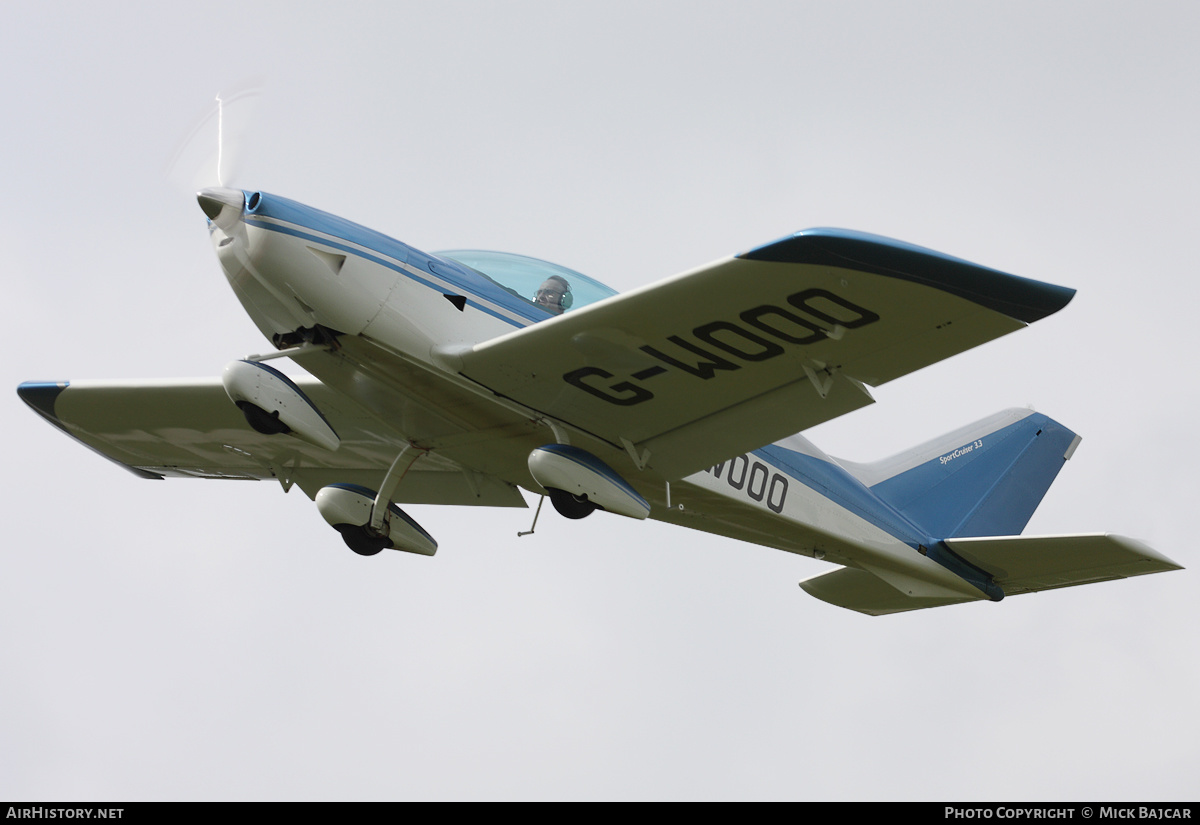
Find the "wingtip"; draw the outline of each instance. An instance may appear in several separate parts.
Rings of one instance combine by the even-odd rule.
[[[1107,537],[1142,556],[1143,560],[1152,565],[1156,565],[1158,569],[1152,572],[1168,572],[1187,568],[1153,548],[1143,541],[1119,534],[1107,533]]]
[[[161,474],[130,465],[108,455],[82,439],[58,417],[56,410],[56,400],[69,385],[69,381],[28,381],[20,384],[17,389],[17,393],[26,404],[51,424],[105,458],[125,468],[141,478],[161,480],[165,477]]]
[[[920,246],[874,234],[838,228],[814,228],[804,230],[741,254],[739,258],[771,262],[821,265],[851,268],[931,286],[971,301],[1025,323],[1032,323],[1063,309],[1075,295],[1074,289],[1013,275]]]
[[[28,381],[20,384],[17,389],[18,396],[29,406],[41,415],[54,423],[60,423],[55,411],[55,404],[58,397],[70,383],[66,381]]]

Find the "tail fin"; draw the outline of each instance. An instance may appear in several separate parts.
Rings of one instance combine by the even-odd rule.
[[[1071,457],[1081,438],[1050,418],[1027,409],[1009,409],[900,454],[872,464],[839,463],[881,498],[938,538],[1018,535],[1024,528],[1066,460]]]
[[[898,509],[938,541],[926,554],[980,589],[978,597],[911,595],[878,571],[848,567],[824,573],[799,583],[806,592],[827,602],[873,616],[988,598],[997,601],[1006,596],[1179,569],[1180,565],[1138,541],[1108,534],[1019,536],[1066,460],[1072,455],[1081,438],[1051,419],[1030,410],[1009,409],[888,459],[871,464],[839,463],[884,501]]]

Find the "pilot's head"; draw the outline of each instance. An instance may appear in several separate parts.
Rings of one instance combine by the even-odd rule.
[[[568,282],[563,278],[557,275],[550,275],[541,285],[538,289],[535,296],[535,303],[550,312],[556,315],[560,314],[571,305],[571,291]]]

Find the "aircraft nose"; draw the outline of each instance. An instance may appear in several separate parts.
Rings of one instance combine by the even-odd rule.
[[[223,230],[228,230],[241,216],[245,203],[245,194],[240,190],[221,187],[211,187],[197,193],[197,200],[206,217]]]

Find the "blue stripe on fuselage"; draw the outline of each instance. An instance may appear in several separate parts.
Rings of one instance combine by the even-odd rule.
[[[260,192],[255,209],[246,211],[245,220],[249,225],[330,246],[390,269],[428,288],[441,292],[443,287],[395,262],[406,264],[431,278],[438,278],[468,296],[468,304],[481,311],[518,328],[546,319],[546,314],[474,271],[454,261],[435,257],[381,233],[339,217],[282,197]],[[304,229],[324,233],[372,251],[374,255],[306,233]],[[256,219],[263,217],[292,224],[287,226]],[[500,313],[501,309],[525,319],[526,323]],[[429,270],[436,269],[436,276]]]
[[[389,260],[366,253],[361,250],[289,227],[248,218],[247,223],[256,227],[307,240],[337,249],[392,270],[433,290],[442,291],[438,285]],[[469,298],[466,304],[519,328],[524,326],[517,321]],[[466,291],[462,286],[447,278],[456,289]]]
[[[750,454],[782,471],[789,477],[808,487],[843,508],[914,548],[923,545],[928,546],[935,541],[912,521],[881,499],[845,470],[838,466],[822,459],[772,444],[754,451]]]

